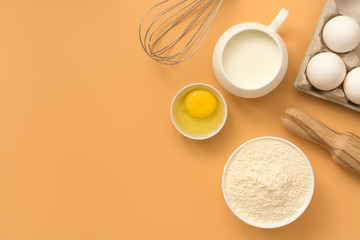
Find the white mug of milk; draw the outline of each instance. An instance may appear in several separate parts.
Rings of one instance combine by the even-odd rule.
[[[238,24],[227,30],[219,39],[215,47],[213,55],[213,68],[217,79],[224,88],[231,93],[237,96],[247,98],[254,98],[263,96],[270,92],[278,86],[284,77],[288,64],[288,56],[286,47],[282,39],[276,32],[283,23],[289,14],[288,10],[282,9],[270,25],[268,26],[258,23],[251,22]]]

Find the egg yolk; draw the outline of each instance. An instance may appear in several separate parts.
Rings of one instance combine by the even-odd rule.
[[[213,93],[210,92],[206,90],[198,89],[199,90],[194,90],[187,94],[185,98],[185,106],[186,110],[192,117],[199,118],[204,118],[212,114],[215,110],[217,106],[217,100]]]

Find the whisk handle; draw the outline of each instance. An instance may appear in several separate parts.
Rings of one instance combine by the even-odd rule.
[[[277,32],[277,31],[284,22],[288,16],[289,14],[289,12],[285,9],[283,8],[278,14],[269,26],[269,28],[275,32]]]

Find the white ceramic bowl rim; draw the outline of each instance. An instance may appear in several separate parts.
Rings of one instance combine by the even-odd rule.
[[[277,77],[280,73],[281,69],[283,65],[284,58],[284,54],[280,44],[281,37],[277,38],[274,36],[278,35],[277,33],[273,31],[270,27],[260,23],[250,22],[245,22],[247,23],[242,23],[234,26],[227,31],[231,31],[233,29],[238,28],[237,30],[233,32],[226,42],[220,54],[220,60],[219,62],[220,68],[225,77],[228,81],[230,83],[239,89],[249,91],[256,91],[264,88],[272,83]],[[265,82],[265,84],[261,85],[260,85],[256,88],[245,88],[239,85],[235,84],[234,83],[230,78],[224,68],[223,63],[223,57],[224,51],[230,41],[236,36],[246,31],[258,31],[263,33],[270,37],[276,44],[278,48],[280,55],[280,64],[275,75],[272,78]]]
[[[289,224],[294,221],[301,216],[308,206],[312,198],[314,190],[314,177],[312,168],[305,154],[295,145],[287,140],[281,138],[269,136],[265,136],[263,137],[259,137],[248,141],[244,143],[235,150],[231,155],[227,161],[223,171],[222,180],[222,189],[224,198],[227,204],[230,209],[234,214],[236,216],[241,220],[246,223],[255,227],[262,228],[276,228],[284,226]],[[244,217],[237,213],[228,200],[225,191],[225,177],[229,163],[231,162],[231,160],[238,151],[246,145],[254,141],[260,140],[261,139],[271,139],[281,141],[288,144],[298,151],[303,157],[309,169],[310,173],[310,187],[307,195],[302,206],[298,210],[296,213],[289,218],[279,222],[271,223],[258,223]]]
[[[212,137],[218,133],[223,127],[225,124],[227,117],[227,105],[225,100],[222,94],[214,87],[210,85],[203,83],[194,83],[189,85],[188,85],[181,89],[175,96],[171,104],[171,111],[170,109],[171,119],[173,124],[178,131],[183,135],[188,138],[196,140],[204,140]],[[219,97],[221,100],[224,107],[224,115],[223,119],[218,128],[218,129],[210,134],[204,136],[198,137],[190,135],[181,130],[176,123],[174,119],[173,112],[174,104],[176,100],[180,95],[182,93],[187,90],[191,88],[195,88],[196,87],[201,87],[210,89],[216,93]]]

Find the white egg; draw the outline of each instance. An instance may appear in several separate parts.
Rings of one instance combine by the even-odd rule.
[[[349,72],[346,77],[344,81],[343,87],[345,94],[348,99],[354,103],[359,104],[360,104],[360,67],[357,67]]]
[[[326,24],[323,30],[323,39],[325,43],[328,48],[335,52],[342,53],[348,52],[356,48],[360,41],[360,27],[357,21],[351,17],[347,16],[338,16],[329,20]]]
[[[343,81],[345,77],[346,73],[346,68],[344,63],[342,59],[337,55],[333,53],[329,52],[324,52],[316,55],[309,60],[306,71],[307,78],[312,85],[316,88],[322,90],[330,90],[335,88],[339,86]]]

